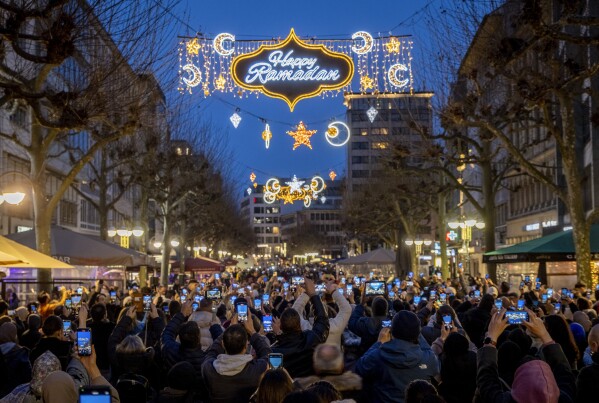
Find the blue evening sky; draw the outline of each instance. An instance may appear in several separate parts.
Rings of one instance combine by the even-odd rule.
[[[234,154],[233,170],[242,192],[249,183],[248,175],[254,170],[261,184],[269,176],[288,177],[295,174],[300,178],[318,174],[325,177],[332,168],[340,176],[345,173],[346,147],[331,147],[324,138],[324,133],[331,118],[345,119],[342,94],[332,98],[318,97],[300,101],[292,113],[284,101],[263,96],[240,100],[229,94],[218,94],[205,100],[198,90],[193,95],[185,94],[179,96],[194,97],[199,105],[198,112],[204,114],[215,124],[228,130],[228,142]],[[412,16],[433,0],[391,0],[359,1],[354,0],[286,1],[265,0],[261,1],[235,0],[218,1],[186,0],[176,12],[177,16],[210,38],[223,31],[233,34],[239,39],[249,39],[257,37],[286,37],[292,27],[300,37],[329,38],[333,37],[348,38],[356,31],[363,30],[370,32],[373,36],[388,35],[391,29],[394,35],[414,35],[414,49],[418,47],[419,37],[427,28],[421,26],[425,21]],[[303,146],[292,152],[293,139],[285,133],[300,121],[308,122],[308,129],[319,130],[311,139],[313,151]],[[268,119],[273,134],[270,149],[266,150],[260,135],[265,125],[246,111]],[[242,120],[238,128],[234,129],[228,118],[239,106]],[[179,35],[194,35],[193,31],[186,25],[173,21],[173,24],[181,24]],[[423,79],[415,69],[414,74],[415,82],[422,83]],[[227,105],[219,99],[229,102],[236,106]]]

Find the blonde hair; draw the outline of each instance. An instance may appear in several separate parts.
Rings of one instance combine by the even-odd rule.
[[[139,336],[135,335],[129,335],[124,338],[116,347],[116,352],[126,354],[141,353],[145,352],[146,348],[142,340]]]

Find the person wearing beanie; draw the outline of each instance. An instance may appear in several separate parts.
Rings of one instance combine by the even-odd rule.
[[[29,360],[29,350],[18,345],[17,332],[17,328],[15,324],[11,322],[0,324],[0,355],[3,359],[3,369],[9,376],[0,377],[0,399],[11,392],[17,386],[29,382],[31,379],[32,366]]]
[[[595,401],[599,395],[599,325],[594,325],[589,332],[588,341],[589,347],[591,354],[592,364],[588,365],[581,369],[578,375],[576,386],[577,393],[576,398],[576,403]]]
[[[382,321],[387,319],[388,313],[388,305],[385,298],[380,296],[374,298],[371,305],[372,313],[371,317],[365,316],[365,305],[357,305],[351,315],[348,324],[349,330],[359,337],[361,338],[359,353],[362,354],[368,350],[377,340],[378,335],[382,327]],[[367,302],[367,298],[363,298],[364,302]]]
[[[391,328],[383,328],[380,332],[378,339],[356,364],[356,372],[363,378],[365,394],[370,397],[370,401],[376,403],[381,402],[405,403],[405,391],[410,382],[418,379],[431,380],[439,374],[439,367],[436,355],[421,334],[421,327],[420,320],[417,315],[409,311],[400,311],[393,318]]]
[[[462,334],[445,330],[441,338],[445,337],[442,353],[440,357],[441,371],[441,382],[438,387],[439,394],[444,398],[447,403],[452,403],[471,402],[473,398],[476,388],[476,353],[472,351],[469,340]]]
[[[184,361],[176,364],[169,370],[167,377],[167,387],[159,392],[158,396],[155,401],[157,403],[192,403],[194,400],[193,391],[198,380],[196,373],[193,367],[189,362]]]
[[[477,357],[477,384],[480,401],[491,403],[508,402],[524,403],[535,402],[553,403],[573,401],[576,393],[575,378],[567,359],[559,344],[554,342],[541,319],[532,310],[526,309],[529,317],[523,324],[531,334],[541,340],[542,344],[539,354],[542,360],[532,358],[519,366],[516,370],[510,390],[506,391],[498,373],[498,351],[496,347],[498,339],[508,326],[505,308],[492,315],[483,347],[478,350]]]

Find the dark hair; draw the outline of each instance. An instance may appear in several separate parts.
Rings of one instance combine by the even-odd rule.
[[[200,343],[200,330],[197,322],[193,321],[189,321],[182,324],[179,329],[178,334],[181,345],[182,348],[193,349],[197,347]]]
[[[243,326],[239,324],[235,324],[228,327],[225,331],[223,335],[223,346],[227,354],[232,355],[240,354],[246,350],[248,338],[247,332]]]
[[[32,330],[37,331],[41,328],[42,321],[40,316],[36,314],[30,314],[27,319],[27,324],[29,329]]]
[[[573,366],[580,357],[580,353],[569,325],[561,316],[555,315],[549,315],[544,318],[545,327],[554,341],[560,345],[571,366]]]
[[[299,313],[294,309],[287,309],[282,313],[280,323],[281,330],[286,333],[289,332],[301,332],[301,326]]]
[[[577,299],[576,303],[579,310],[583,311],[589,309],[593,308],[592,307],[591,300],[590,302],[587,298],[581,297]]]
[[[502,295],[508,294],[510,289],[510,285],[509,283],[504,281],[504,282],[501,283],[500,288],[500,294],[504,294]]]
[[[444,322],[443,321],[443,316],[449,315],[451,316],[455,327],[455,320],[456,316],[455,312],[451,306],[447,305],[444,305],[440,306],[436,313],[436,317],[435,321],[439,326],[443,326]]]
[[[42,331],[45,336],[49,336],[57,332],[62,330],[63,326],[62,320],[57,316],[55,315],[50,315],[44,322],[42,327]]]
[[[294,390],[293,381],[287,371],[283,368],[279,368],[277,369],[269,370],[263,373],[256,394],[256,403],[278,403],[282,401],[286,395]]]
[[[380,296],[376,296],[372,302],[372,307],[371,305],[372,313],[373,317],[376,317],[387,316],[388,312],[388,304],[385,298]]]
[[[0,316],[5,314],[8,309],[8,305],[4,300],[0,300]]]
[[[309,390],[303,390],[301,391],[295,391],[288,394],[282,402],[283,403],[323,403],[319,396],[313,391]]]
[[[181,305],[178,301],[174,300],[171,300],[168,305],[169,313],[171,317],[173,317],[178,313],[181,311]]]
[[[63,305],[59,305],[55,307],[53,311],[53,314],[57,316],[65,315],[66,317],[66,307]]]
[[[312,391],[323,401],[327,403],[338,400],[342,399],[341,393],[336,389],[334,385],[327,381],[317,381],[309,386],[307,390]]]
[[[90,311],[91,317],[93,322],[100,322],[106,317],[106,313],[107,311],[106,306],[102,303],[96,303],[91,307]]]
[[[494,299],[493,295],[489,294],[484,294],[478,306],[479,309],[484,310],[490,312],[494,306]]]
[[[48,293],[44,291],[43,291],[38,294],[38,302],[41,304],[46,304],[50,301],[50,297]]]
[[[405,403],[413,403],[436,402],[443,402],[443,398],[440,398],[435,387],[429,382],[425,380],[413,380],[407,387],[405,393]]]

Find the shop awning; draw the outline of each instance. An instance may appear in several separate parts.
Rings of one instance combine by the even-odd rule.
[[[501,263],[524,262],[545,262],[574,261],[576,260],[574,243],[571,229],[567,231],[563,231],[490,252],[483,254],[483,263]],[[590,241],[591,239],[591,258],[594,260],[599,260],[599,224],[591,225]]]
[[[72,269],[72,266],[61,261],[53,258],[5,237],[0,236],[0,259],[2,260],[0,263],[0,267],[25,268],[33,268],[50,269],[54,268],[59,269]]]
[[[146,255],[140,253],[130,249],[126,249],[119,246],[89,235],[81,234],[65,228],[57,226],[52,226],[51,231],[51,253],[54,258],[74,266],[132,266],[145,263]],[[21,244],[34,249],[36,244],[35,235],[35,230],[32,230],[8,235],[7,237]]]
[[[198,257],[194,258],[185,258],[185,270],[194,271],[220,271],[223,266],[223,264],[219,261],[204,257]],[[171,268],[179,268],[181,262],[177,261],[171,264]]]

